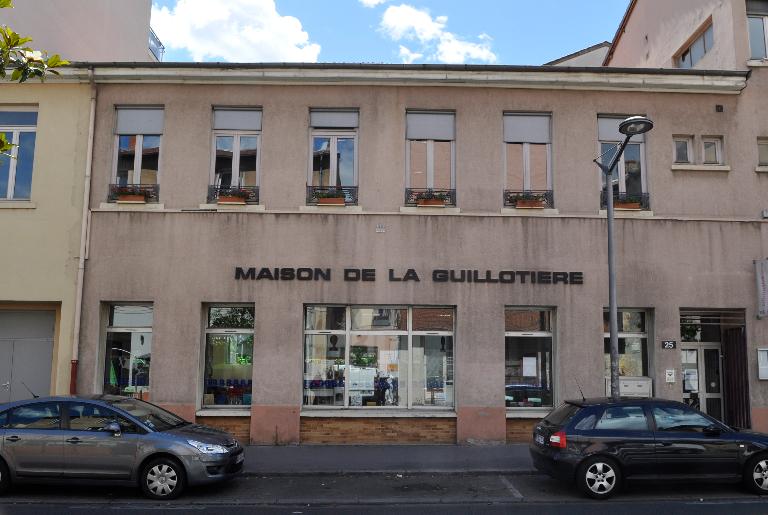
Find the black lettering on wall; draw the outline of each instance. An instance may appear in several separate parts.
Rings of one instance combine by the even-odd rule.
[[[360,281],[361,275],[361,270],[352,268],[354,269],[344,269],[344,273],[343,275],[344,281]]]
[[[314,268],[314,273],[313,280],[317,281],[318,280],[331,281],[331,269],[329,268],[321,269],[323,268]]]
[[[560,281],[564,284],[568,284],[568,273],[566,272],[554,272],[553,275],[553,284],[558,284]]]
[[[581,272],[570,272],[569,275],[570,284],[583,284],[583,273]]]
[[[541,284],[551,284],[552,280],[552,273],[547,271],[541,271],[537,273],[537,282]]]
[[[448,282],[448,272],[447,270],[443,270],[437,269],[438,270],[433,270],[432,277],[433,282]]]
[[[241,267],[236,267],[235,272],[235,279],[238,280],[240,279],[253,280],[256,278],[256,272],[254,267],[251,267],[245,270]]]
[[[402,281],[402,279],[398,277],[395,277],[393,269],[389,269],[389,281],[393,282]]]
[[[413,281],[420,282],[420,279],[418,275],[414,269],[408,269],[403,279],[403,281]]]
[[[295,279],[295,269],[291,268],[281,268],[280,271],[279,279],[282,281],[291,281]]]
[[[309,268],[296,268],[296,278],[300,281],[309,281],[314,279],[313,269]]]
[[[514,283],[515,281],[515,272],[513,271],[503,271],[499,272],[499,282],[502,283]]]
[[[376,270],[374,269],[362,269],[362,281],[375,281],[375,276]]]
[[[274,276],[269,268],[264,267],[262,268],[261,268],[256,278],[258,280],[264,279],[271,280],[275,280]]]

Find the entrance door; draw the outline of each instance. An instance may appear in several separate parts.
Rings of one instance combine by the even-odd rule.
[[[721,363],[721,347],[719,343],[683,343],[681,347],[681,375],[683,394],[683,402],[719,420],[723,420],[722,370]]]
[[[55,318],[54,311],[0,311],[0,403],[5,402],[33,398],[32,393],[43,396],[49,395],[50,386]]]

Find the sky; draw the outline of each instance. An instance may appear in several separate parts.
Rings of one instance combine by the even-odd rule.
[[[496,64],[539,65],[595,44],[612,39],[630,0],[273,0],[153,0],[151,25],[166,48],[164,61],[293,62],[341,62],[443,64]]]

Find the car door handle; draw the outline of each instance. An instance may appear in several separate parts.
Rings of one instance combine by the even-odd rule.
[[[13,435],[5,438],[5,441],[12,442],[16,442],[21,440],[21,438],[17,436]]]
[[[66,440],[69,443],[76,444],[81,442],[82,440],[77,437],[73,437]]]

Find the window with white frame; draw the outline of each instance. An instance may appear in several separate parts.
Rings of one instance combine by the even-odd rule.
[[[673,136],[674,154],[674,162],[680,164],[689,164],[693,162],[692,160],[693,138],[692,136],[679,136]]]
[[[547,114],[523,113],[505,113],[503,119],[504,124],[505,164],[506,189],[513,191],[544,191],[552,189],[552,182],[550,165],[551,153],[551,135],[550,126],[551,116]]]
[[[647,376],[649,371],[648,360],[648,336],[649,314],[646,310],[625,309],[619,308],[618,313],[619,372],[619,376],[629,376],[636,377]],[[605,377],[610,377],[610,316],[609,311],[605,309],[603,318],[604,332],[604,369]]]
[[[552,407],[554,394],[553,381],[553,332],[552,325],[553,311],[549,309],[506,307],[505,312],[505,407],[510,408],[531,408]]]
[[[702,160],[703,164],[720,165],[724,164],[723,151],[723,141],[722,137],[706,136],[702,138]]]
[[[6,153],[0,155],[0,200],[29,200],[31,196],[31,188],[36,135],[37,112],[31,111],[0,110],[0,131],[4,136],[6,141],[14,146]]]
[[[407,164],[406,187],[411,189],[422,190],[426,189],[441,190],[451,190],[455,188],[455,114],[451,112],[427,111],[407,111],[406,116],[406,156]]]
[[[163,131],[164,113],[163,108],[147,108],[117,107],[115,166],[114,183],[121,186],[136,185],[158,185],[160,144]]]
[[[762,138],[758,140],[758,166],[768,166],[768,138]]]
[[[647,185],[645,165],[645,133],[632,136],[611,176],[611,189],[615,198],[625,199],[634,201],[639,200],[647,193]],[[626,137],[618,131],[619,124],[627,117],[618,117],[598,116],[598,132],[601,160],[603,164],[608,165],[618,150],[620,144]],[[605,189],[605,174],[600,170],[602,191]]]
[[[250,306],[213,305],[206,308],[207,321],[205,332],[205,354],[203,378],[203,407],[249,407],[252,399],[252,368],[254,337],[254,308]]]
[[[348,306],[326,306],[313,305],[305,307],[305,334],[303,388],[303,403],[305,407],[373,408],[454,407],[453,353],[454,345],[454,309],[450,307]]]
[[[308,185],[316,188],[332,188],[357,187],[357,133],[359,122],[359,114],[358,110],[320,109],[310,110],[311,144],[310,170],[308,180]]]
[[[214,153],[212,167],[211,184],[218,188],[257,187],[259,182],[259,144],[262,122],[262,111],[257,109],[214,108]]]
[[[758,14],[750,14],[748,17],[748,26],[750,46],[750,55],[751,59],[761,60],[768,58],[768,12]]]
[[[679,68],[688,69],[694,67],[714,46],[713,24],[710,22],[708,27],[698,35],[694,41],[684,50],[680,53],[677,59],[677,64]]]
[[[150,372],[152,341],[153,309],[152,304],[109,304],[107,308],[107,318],[105,336],[105,346],[104,393],[130,396],[149,400]]]

